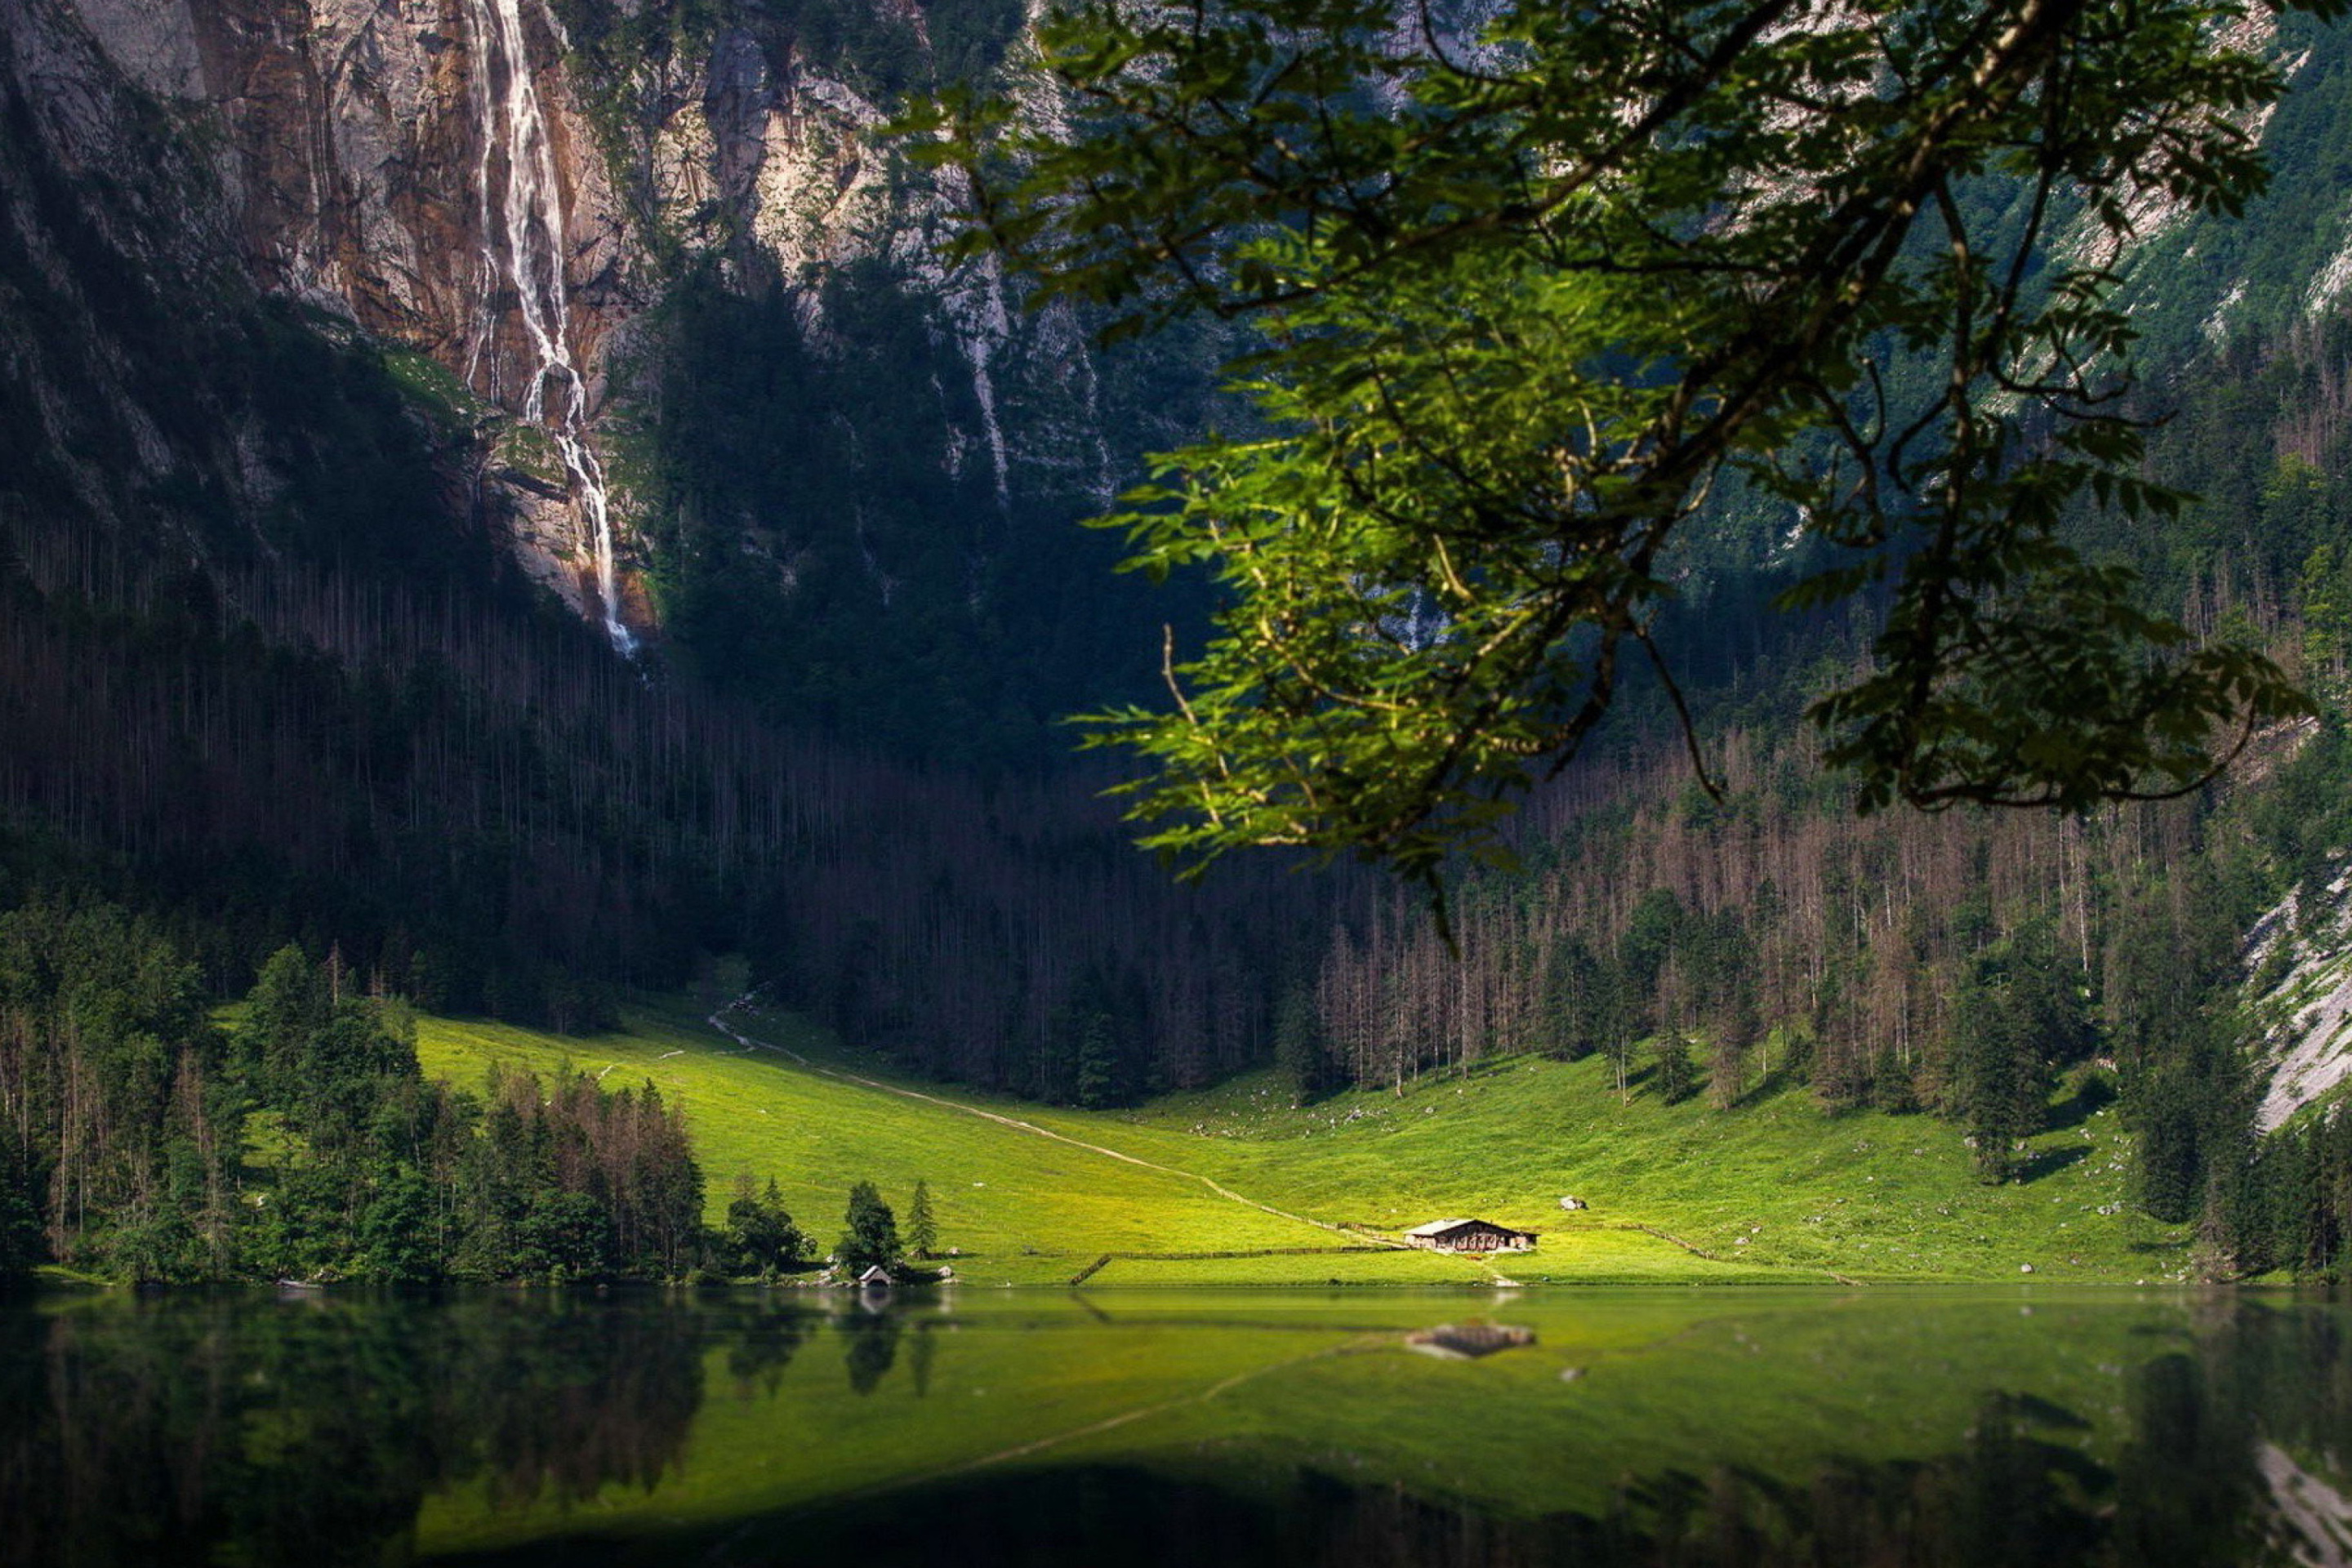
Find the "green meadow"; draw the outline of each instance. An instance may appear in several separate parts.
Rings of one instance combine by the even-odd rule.
[[[477,1085],[494,1062],[546,1075],[567,1067],[615,1088],[650,1082],[687,1112],[717,1218],[740,1174],[778,1183],[789,1209],[822,1246],[838,1234],[849,1184],[872,1179],[902,1214],[916,1180],[927,1180],[956,1272],[971,1285],[1430,1285],[1975,1280],[2156,1282],[2189,1272],[2190,1234],[2134,1215],[2126,1202],[2129,1135],[2095,1093],[2065,1094],[2023,1163],[2024,1179],[1991,1187],[1977,1180],[1958,1128],[1923,1115],[1823,1111],[1802,1089],[1767,1087],[1728,1110],[1615,1092],[1604,1063],[1513,1058],[1387,1090],[1354,1091],[1301,1105],[1268,1073],[1118,1112],[1048,1108],[895,1077],[791,1014],[730,1014],[750,1047],[712,1028],[681,1003],[627,1007],[616,1030],[573,1039],[480,1022],[420,1018],[417,1047],[427,1074]],[[1393,1237],[1424,1219],[1474,1215],[1542,1233],[1536,1251],[1482,1259],[1400,1249]]]

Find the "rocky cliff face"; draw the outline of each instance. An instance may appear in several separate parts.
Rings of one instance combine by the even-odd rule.
[[[791,297],[814,352],[825,352],[827,279],[852,264],[875,264],[960,362],[968,387],[936,387],[948,431],[938,462],[978,468],[1002,503],[1024,484],[1024,466],[1103,494],[1110,462],[1090,418],[1094,367],[1066,313],[1022,322],[991,268],[944,269],[930,248],[945,220],[943,192],[894,163],[871,136],[883,114],[846,79],[818,68],[777,26],[673,26],[655,5],[537,0],[0,0],[7,76],[33,147],[67,181],[116,193],[98,221],[158,302],[215,298],[238,279],[302,308],[318,325],[393,347],[457,418],[452,454],[475,512],[501,525],[531,574],[625,640],[655,613],[639,584],[646,501],[604,478],[616,435],[656,396],[661,347],[648,317],[687,272],[716,273],[730,289]],[[58,449],[104,450],[78,479],[100,511],[121,512],[118,424],[130,427],[129,458],[152,482],[191,468],[216,477],[233,510],[264,508],[276,480],[256,453],[181,451],[143,407],[152,401],[111,300],[81,299],[98,337],[116,341],[121,375],[102,387],[21,347],[16,356]],[[58,292],[88,294],[54,223],[18,201],[16,224]],[[563,16],[598,36],[575,39]]]
[[[2248,945],[2247,1007],[2257,1030],[2254,1065],[2263,1097],[2255,1113],[2259,1131],[2274,1132],[2311,1104],[2329,1101],[2352,1076],[2352,870],[2307,893],[2292,892],[2257,924]]]

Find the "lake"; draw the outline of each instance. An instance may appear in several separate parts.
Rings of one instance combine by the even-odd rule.
[[[0,1563],[717,1563],[1534,1564],[2343,1563],[2352,1557],[2352,1309],[2288,1294],[1878,1289],[1027,1293],[966,1289],[877,1300],[812,1292],[87,1295],[0,1305]]]

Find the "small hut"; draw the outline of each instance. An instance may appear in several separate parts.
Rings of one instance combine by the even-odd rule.
[[[890,1288],[893,1282],[889,1270],[880,1265],[871,1265],[857,1277],[856,1283],[862,1288],[871,1289]]]
[[[1429,1222],[1407,1231],[1404,1237],[1409,1245],[1428,1249],[1456,1252],[1524,1251],[1533,1249],[1538,1237],[1534,1232],[1517,1230],[1478,1218],[1451,1218]]]

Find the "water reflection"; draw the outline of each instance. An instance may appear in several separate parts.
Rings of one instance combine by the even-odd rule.
[[[861,1310],[844,1320],[848,1341],[845,1359],[850,1387],[857,1395],[869,1395],[895,1365],[902,1326],[899,1316],[870,1301],[861,1302]]]
[[[1408,1333],[1402,1342],[1408,1349],[1437,1359],[1461,1361],[1476,1360],[1507,1350],[1535,1344],[1536,1332],[1530,1328],[1479,1321],[1457,1325],[1450,1323]]]
[[[227,1557],[259,1563],[347,1561],[410,1536],[427,1491],[478,1479],[494,1507],[568,1506],[619,1482],[653,1489],[673,1472],[704,1394],[692,1314],[546,1297],[493,1299],[447,1305],[394,1300],[142,1297],[68,1305],[64,1310],[0,1310],[0,1563],[68,1563],[198,1562]]]
[[[1413,1296],[1103,1296],[871,1302],[803,1295],[104,1298],[0,1309],[0,1563],[806,1561],[836,1552],[870,1562],[1426,1564],[1498,1568],[1534,1564],[2337,1564],[2352,1562],[2352,1367],[2344,1307],[2287,1298],[2034,1297],[2030,1317],[2013,1299],[1592,1292],[1511,1300],[1508,1325]]]

